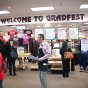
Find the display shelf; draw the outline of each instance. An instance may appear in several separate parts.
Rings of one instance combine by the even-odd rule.
[[[19,56],[17,57],[27,57],[31,55],[31,53],[22,53],[17,55]]]
[[[53,56],[49,57],[48,61],[48,65],[51,65],[51,69],[49,70],[62,70],[62,60],[60,55],[58,56]]]
[[[53,70],[57,69],[55,70],[59,69],[58,70],[62,69],[62,61],[60,56],[50,56],[48,60],[48,65],[51,65],[51,69],[49,70],[55,69]],[[31,63],[30,65],[30,69],[33,70],[38,70],[38,65],[36,61],[35,63]]]
[[[55,69],[55,71],[58,70],[62,70],[64,69],[60,68],[53,67],[50,69],[54,71]]]
[[[56,61],[54,60],[59,61],[61,60],[61,56],[50,56],[48,60],[51,61],[51,60]]]
[[[53,65],[57,65],[62,64],[62,61],[48,61],[49,66],[50,64]]]
[[[38,70],[38,64],[36,63],[31,63],[30,68],[32,70]]]
[[[29,66],[25,63],[24,62],[24,57],[26,57],[26,58],[30,56],[32,54],[30,53],[26,53],[22,54],[18,54],[19,60],[19,65],[16,67],[19,69],[23,69],[23,70],[27,68]]]

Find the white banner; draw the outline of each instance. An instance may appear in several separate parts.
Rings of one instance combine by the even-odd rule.
[[[88,15],[82,14],[46,14],[48,15],[43,15],[29,16],[18,17],[14,17],[0,18],[0,25],[10,25],[23,24],[30,24],[43,23],[52,23],[65,22],[84,22],[88,20]]]

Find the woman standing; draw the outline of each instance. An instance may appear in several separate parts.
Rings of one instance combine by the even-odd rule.
[[[12,72],[13,72],[13,76],[17,75],[16,74],[16,71],[15,62],[17,58],[13,59],[15,58],[11,57],[11,53],[10,55],[12,48],[16,54],[18,52],[16,50],[13,46],[13,42],[11,41],[9,42],[7,42],[6,45],[6,54],[9,67],[9,75],[12,76]]]
[[[2,84],[4,77],[4,73],[2,68],[3,58],[1,52],[0,55],[0,88],[2,88]]]
[[[63,70],[63,77],[69,77],[69,71],[67,67],[69,67],[69,63],[68,65],[69,61],[66,62],[65,58],[64,60],[64,54],[67,49],[68,45],[68,39],[64,41],[63,40],[62,47],[60,49],[61,59],[62,57]],[[68,63],[67,64],[67,62],[68,62]]]

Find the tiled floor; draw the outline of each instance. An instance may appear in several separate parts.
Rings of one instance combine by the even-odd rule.
[[[63,79],[62,74],[53,74],[49,72],[48,73],[47,78],[48,88],[88,88],[88,73],[83,72],[79,72],[79,67],[76,67],[76,71],[72,72],[70,72],[70,77],[68,78],[64,78]],[[7,72],[5,75],[5,78],[3,84],[4,88],[41,88],[40,85],[39,77],[38,75],[38,71],[32,71],[29,69],[25,69],[27,70],[18,70],[17,72],[17,76],[9,76]]]

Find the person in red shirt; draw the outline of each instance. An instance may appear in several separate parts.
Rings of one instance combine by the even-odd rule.
[[[4,72],[2,68],[3,58],[1,52],[0,55],[0,88],[2,88],[2,84],[4,77]]]

